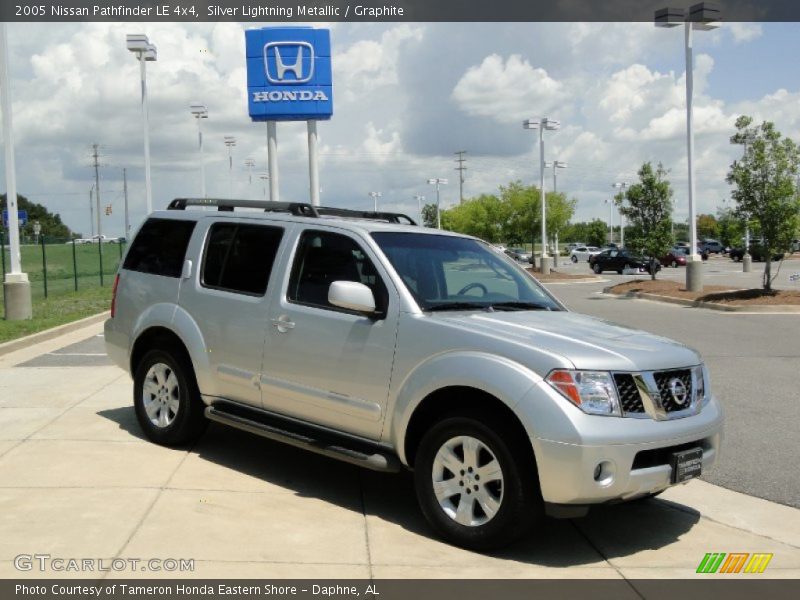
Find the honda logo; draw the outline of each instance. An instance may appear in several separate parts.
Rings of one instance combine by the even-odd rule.
[[[314,70],[314,49],[310,43],[301,41],[268,42],[264,47],[264,61],[267,80],[273,84],[300,84],[309,82],[313,78]],[[287,77],[291,73],[291,78]]]

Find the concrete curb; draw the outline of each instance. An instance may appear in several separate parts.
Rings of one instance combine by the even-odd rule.
[[[104,321],[110,314],[109,310],[98,314],[42,331],[20,338],[0,344],[0,356],[49,340],[93,324]]]
[[[624,293],[613,292],[613,286],[603,288],[603,293],[619,297],[642,299],[699,308],[703,308],[726,312],[772,313],[795,313],[800,314],[800,306],[790,305],[759,305],[735,306],[724,304],[679,298],[672,297],[642,292],[635,292],[631,291]]]

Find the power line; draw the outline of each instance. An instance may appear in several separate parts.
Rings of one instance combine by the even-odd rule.
[[[459,172],[459,192],[460,204],[463,204],[464,198],[463,194],[464,174],[467,168],[464,164],[466,160],[463,155],[468,151],[463,150],[455,152],[458,157],[455,161],[460,165],[454,169]]]

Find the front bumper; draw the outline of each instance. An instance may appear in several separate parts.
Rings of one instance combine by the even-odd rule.
[[[535,454],[543,500],[550,504],[594,504],[628,500],[659,491],[671,486],[672,469],[669,458],[672,451],[699,446],[703,449],[703,473],[716,462],[723,436],[724,415],[717,400],[712,397],[697,415],[667,421],[593,416],[568,410],[570,435],[562,435],[560,439],[549,439],[542,435],[530,435]],[[595,477],[597,466],[602,465],[600,478]]]

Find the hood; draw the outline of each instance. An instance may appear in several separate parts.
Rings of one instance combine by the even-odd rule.
[[[470,312],[438,313],[430,317],[456,327],[468,330],[474,335],[479,334],[511,342],[508,356],[538,372],[537,365],[527,363],[524,348],[520,350],[520,344],[562,356],[578,369],[629,371],[658,370],[699,365],[702,361],[697,352],[673,340],[617,324],[601,319],[571,312],[527,311],[499,312]]]

